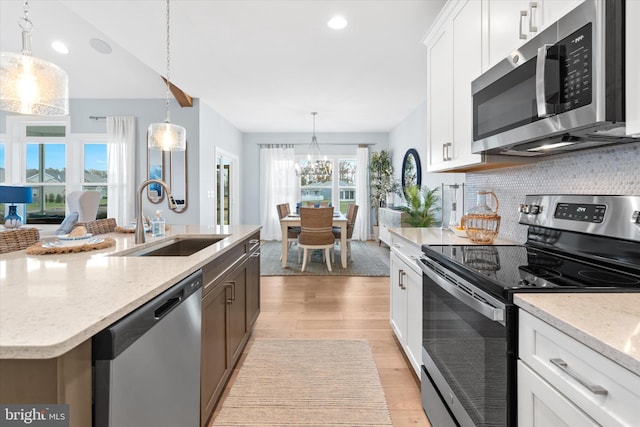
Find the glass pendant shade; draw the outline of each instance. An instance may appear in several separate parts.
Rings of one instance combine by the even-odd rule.
[[[297,176],[305,178],[303,184],[305,184],[330,181],[332,175],[331,162],[327,160],[327,157],[322,155],[320,149],[315,132],[315,118],[318,113],[316,112],[312,112],[313,120],[313,134],[306,158],[307,162],[304,166],[297,164],[295,166]]]
[[[166,58],[167,62],[166,85],[166,119],[164,123],[153,123],[148,127],[147,140],[147,148],[165,151],[185,151],[186,147],[186,130],[184,127],[170,123],[169,116],[170,109],[169,108],[170,78],[170,0],[166,0]]]
[[[181,126],[167,122],[162,123],[154,123],[148,126],[148,148],[166,151],[185,151],[186,147],[186,129]]]
[[[69,99],[68,76],[65,71],[53,63],[31,56],[31,41],[30,37],[33,24],[28,18],[28,2],[25,1],[25,16],[18,21],[22,31],[22,53],[6,52],[0,52],[0,110],[16,113],[44,116],[63,116],[69,114]]]

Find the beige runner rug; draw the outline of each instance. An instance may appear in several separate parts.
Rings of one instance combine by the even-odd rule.
[[[391,426],[392,422],[371,350],[366,340],[298,340],[256,339],[247,356],[214,422],[213,426],[294,426]]]

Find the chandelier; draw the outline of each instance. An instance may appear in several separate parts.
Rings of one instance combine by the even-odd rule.
[[[64,70],[52,63],[31,55],[31,33],[33,25],[29,18],[29,2],[24,1],[24,17],[18,20],[18,24],[22,30],[22,53],[6,52],[0,52],[0,110],[16,113],[45,116],[63,116],[69,114],[68,75]]]
[[[317,112],[312,112],[313,120],[313,132],[311,141],[304,164],[296,163],[296,175],[302,178],[302,185],[306,185],[312,183],[323,182],[330,181],[332,174],[331,161],[328,161],[326,157],[321,154],[320,149],[315,132],[315,121]]]
[[[186,147],[186,130],[184,127],[170,123],[169,107],[170,77],[170,0],[166,0],[166,65],[167,69],[166,78],[166,120],[162,123],[153,123],[149,125],[147,135],[148,148],[165,151],[185,151]]]

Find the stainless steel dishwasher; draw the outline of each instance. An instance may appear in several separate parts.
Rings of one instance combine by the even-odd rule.
[[[94,336],[92,343],[94,375],[93,413],[94,427],[152,427],[199,426],[200,402],[201,305],[202,272],[198,271],[189,276],[138,309]]]

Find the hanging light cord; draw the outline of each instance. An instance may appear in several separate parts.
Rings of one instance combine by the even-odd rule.
[[[33,27],[33,23],[29,19],[29,3],[25,0],[23,7],[24,17],[18,19],[18,24],[22,30],[22,55],[31,55],[31,50],[30,35]]]
[[[169,123],[170,121],[169,100],[170,94],[170,0],[166,0],[166,4],[166,65],[167,70],[166,77],[166,123]]]

